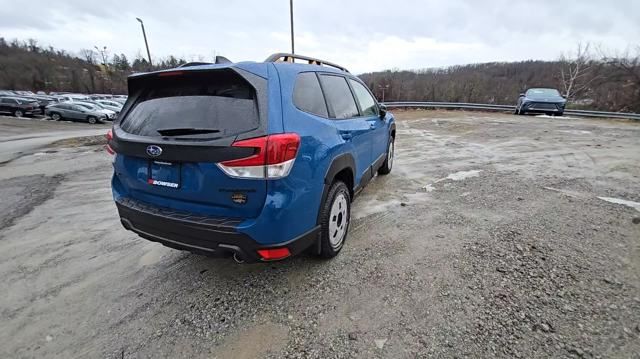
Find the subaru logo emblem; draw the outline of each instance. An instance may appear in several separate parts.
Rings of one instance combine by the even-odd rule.
[[[149,156],[153,157],[156,157],[162,154],[162,148],[156,145],[150,145],[146,148],[146,152]]]

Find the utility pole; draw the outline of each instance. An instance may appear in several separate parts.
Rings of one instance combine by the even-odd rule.
[[[291,40],[291,53],[294,54],[295,54],[294,40],[294,28],[293,9],[293,0],[290,0],[290,20]]]
[[[385,84],[387,85],[378,85],[378,88],[381,89],[382,93],[382,101],[380,102],[385,102],[385,91],[389,89],[389,84]]]
[[[143,21],[139,18],[136,18],[137,21],[140,22],[144,39],[148,58],[149,65],[151,68],[152,64],[149,48],[146,35],[145,29]]]

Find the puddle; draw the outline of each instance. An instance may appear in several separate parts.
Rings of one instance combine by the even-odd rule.
[[[153,247],[142,256],[139,261],[139,266],[147,266],[152,265],[159,262],[162,258],[165,252],[166,253],[165,249],[162,245],[156,244],[152,244]]]
[[[640,212],[640,203],[622,199],[607,197],[596,197],[607,202],[613,203],[616,204],[620,204],[633,208],[638,211]]]
[[[362,200],[354,202],[353,208],[351,209],[351,213],[352,219],[359,219],[364,218],[376,213],[385,212],[391,208],[395,206],[399,206],[401,202],[395,199],[385,201],[375,200],[368,200],[362,201]]]
[[[458,181],[474,177],[478,177],[481,170],[470,170],[468,171],[461,171],[450,174],[445,178],[439,180],[436,182],[442,181],[448,179],[455,181]]]

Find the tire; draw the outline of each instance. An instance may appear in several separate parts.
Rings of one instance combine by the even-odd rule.
[[[381,175],[385,175],[390,173],[392,169],[395,151],[394,137],[390,137],[387,154],[386,153],[386,158],[383,164],[378,170],[378,174]]]
[[[15,110],[13,114],[14,114],[15,117],[24,117],[24,113],[23,111],[18,109],[19,110]]]
[[[51,119],[55,121],[59,121],[63,118],[62,117],[59,113],[52,113],[51,115]]]
[[[516,107],[514,111],[514,115],[519,115],[519,110],[517,106]]]
[[[556,116],[558,117],[562,117],[563,116],[563,112],[559,112],[555,114],[557,115]]]
[[[87,118],[87,122],[90,124],[96,124],[97,122],[97,118],[93,116],[88,116]]]
[[[526,113],[526,111],[524,111],[521,109],[520,109],[518,114],[521,115],[525,115]]]
[[[350,219],[350,212],[351,198],[350,193],[345,183],[341,181],[335,181],[330,188],[325,201],[322,205],[321,210],[320,256],[323,258],[330,258],[334,257],[339,253],[343,246],[347,236]]]

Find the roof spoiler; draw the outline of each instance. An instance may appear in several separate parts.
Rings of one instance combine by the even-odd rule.
[[[335,68],[345,72],[350,73],[346,68],[336,64],[323,60],[311,57],[306,56],[287,53],[276,53],[269,56],[264,62],[288,62],[293,63],[297,60],[303,60],[308,62],[308,64],[323,66],[327,66]]]
[[[177,66],[180,68],[196,66],[203,65],[210,65],[213,63],[207,62],[190,62]],[[216,55],[214,64],[223,64],[232,63],[229,59],[223,56],[217,56]]]

